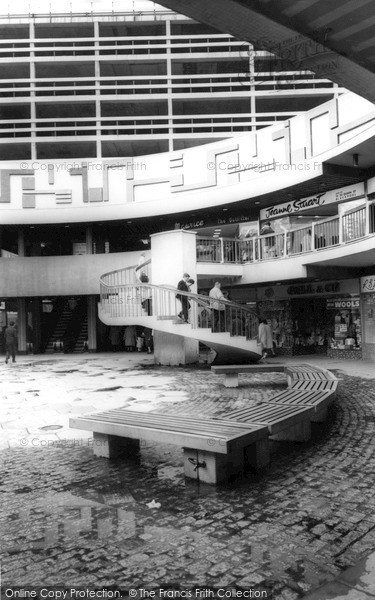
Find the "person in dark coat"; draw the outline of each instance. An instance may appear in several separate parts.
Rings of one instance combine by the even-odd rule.
[[[12,358],[12,362],[15,362],[15,359],[17,347],[17,341],[18,337],[16,328],[15,324],[12,320],[6,328],[4,335],[5,339],[6,357],[5,363],[7,363],[11,356]]]
[[[178,315],[179,318],[183,319],[187,324],[188,318],[189,300],[187,296],[180,294],[176,294],[176,298],[181,301],[182,309]],[[188,292],[190,291],[187,281],[190,279],[190,274],[184,273],[182,279],[178,282],[177,289],[181,291]]]

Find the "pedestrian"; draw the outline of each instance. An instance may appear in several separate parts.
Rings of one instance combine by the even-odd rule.
[[[126,327],[124,333],[123,338],[126,352],[127,351],[134,351],[136,344],[136,340],[137,336],[136,331],[136,327],[131,325]]]
[[[225,297],[221,289],[221,282],[215,282],[214,286],[209,292],[211,311],[212,309],[212,332],[218,332],[225,331],[225,304],[219,301],[221,300],[225,301]]]
[[[187,323],[189,322],[188,319],[189,301],[188,296],[181,294],[177,294],[176,297],[181,303],[182,309],[178,315],[178,317]],[[191,276],[187,273],[184,273],[182,279],[178,282],[177,289],[184,292],[188,292],[190,291],[188,283],[187,283]]]
[[[275,355],[273,348],[273,339],[271,327],[268,323],[266,319],[265,319],[260,322],[258,332],[258,338],[261,345],[262,355],[262,359],[266,359],[269,354]]]
[[[144,330],[144,340],[145,346],[147,350],[147,353],[151,354],[153,350],[153,333],[152,329],[146,327]]]
[[[109,332],[109,338],[113,352],[115,352],[119,351],[121,343],[121,328],[117,326],[111,326]]]
[[[16,362],[15,357],[16,357],[17,343],[18,333],[17,335],[17,330],[13,321],[10,321],[9,325],[10,326],[6,327],[4,335],[5,339],[6,357],[5,361],[7,365],[9,358],[12,357],[12,362]]]
[[[140,352],[143,350],[144,344],[144,334],[142,331],[142,334],[137,336],[136,341],[136,343],[137,351]]]
[[[146,256],[145,252],[142,252],[139,257],[138,264],[135,270],[136,272],[136,276],[140,283],[148,283],[149,279],[147,273],[145,269],[146,262]]]
[[[275,241],[275,239],[273,235],[272,237],[268,237],[263,241],[262,242],[262,246],[264,250],[264,257],[267,258],[271,256],[274,247]],[[272,228],[271,223],[270,221],[267,221],[264,225],[261,230],[261,235],[265,235],[269,236],[269,234],[275,233],[274,229]]]

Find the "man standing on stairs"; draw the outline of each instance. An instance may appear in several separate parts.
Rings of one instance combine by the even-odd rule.
[[[210,290],[209,294],[210,300],[211,298],[210,304],[212,312],[213,317],[212,322],[212,332],[220,332],[225,331],[225,305],[219,300],[226,300],[225,296],[221,290],[221,282],[215,282],[214,287]]]
[[[177,294],[176,297],[181,302],[182,308],[181,312],[177,316],[182,319],[187,323],[188,321],[188,317],[189,301],[187,296],[181,294]],[[187,281],[190,279],[190,274],[184,273],[182,279],[178,282],[177,289],[181,291],[188,292],[190,291]]]

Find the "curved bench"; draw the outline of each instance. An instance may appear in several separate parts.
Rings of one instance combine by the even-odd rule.
[[[299,365],[291,367],[282,367],[287,376],[288,388],[267,401],[254,406],[231,411],[222,418],[205,419],[182,415],[171,415],[156,413],[143,413],[119,408],[70,419],[69,427],[93,431],[93,449],[96,456],[112,458],[127,450],[136,451],[140,441],[153,441],[178,445],[183,448],[185,476],[209,483],[219,483],[242,471],[247,463],[259,471],[269,464],[269,439],[303,442],[309,440],[311,433],[311,422],[325,419],[327,409],[335,394],[338,381],[329,371],[310,365]],[[275,365],[258,365],[232,366],[233,370],[258,372],[282,369]],[[326,383],[328,387],[321,388]]]

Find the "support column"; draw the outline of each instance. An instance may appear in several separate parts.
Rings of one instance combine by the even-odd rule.
[[[196,234],[190,231],[182,230],[175,230],[171,231],[151,235],[151,280],[153,285],[166,285],[176,287],[185,272],[196,281]],[[158,331],[154,327],[154,360],[156,364],[169,365],[189,364],[197,362],[199,358],[199,346],[198,341],[183,335],[177,335]],[[191,291],[197,291],[196,283]]]
[[[20,257],[24,257],[25,255],[25,241],[24,230],[23,228],[19,228],[18,231],[18,256]]]
[[[305,420],[291,426],[281,431],[276,434],[272,434],[271,437],[272,440],[282,441],[305,442],[310,440],[311,436],[311,426],[310,417]]]
[[[101,457],[112,459],[123,454],[128,454],[130,455],[135,454],[139,451],[140,445],[139,440],[117,436],[98,433],[94,432],[93,435],[93,443],[92,441],[94,456]]]
[[[41,349],[41,310],[42,310],[40,298],[34,298],[31,303],[32,325],[32,353],[36,354],[40,353]]]
[[[26,333],[27,320],[26,309],[26,302],[25,298],[17,298],[17,320],[18,342],[18,354],[27,354]]]
[[[88,330],[88,352],[96,352],[97,350],[96,320],[96,314],[97,298],[94,296],[87,296],[87,308]]]

